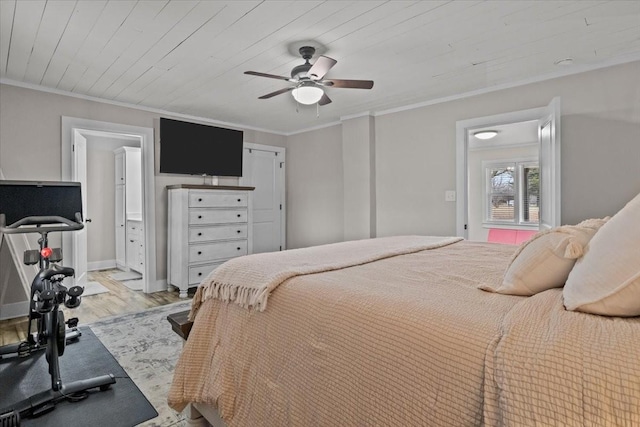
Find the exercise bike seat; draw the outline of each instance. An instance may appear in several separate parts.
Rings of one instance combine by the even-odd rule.
[[[39,277],[43,280],[48,280],[55,276],[62,275],[60,276],[69,277],[74,276],[75,272],[74,268],[68,267],[63,267],[53,263],[50,267],[40,273],[39,272]]]

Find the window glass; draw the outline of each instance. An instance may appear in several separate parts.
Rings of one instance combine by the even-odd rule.
[[[492,167],[489,171],[489,180],[490,186],[489,193],[489,210],[488,217],[489,221],[506,221],[515,222],[515,198],[516,194],[515,177],[515,168],[512,166],[505,167]]]
[[[537,162],[508,161],[492,162],[485,165],[487,205],[485,223],[522,225],[537,225],[539,221],[539,204],[540,186],[539,167]]]
[[[539,224],[539,201],[540,189],[539,168],[536,164],[535,166],[523,166],[523,178],[522,211],[522,223]]]

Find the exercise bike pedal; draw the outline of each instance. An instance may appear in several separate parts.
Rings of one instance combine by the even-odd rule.
[[[76,328],[78,326],[79,320],[77,317],[71,317],[73,318],[69,318],[66,322],[67,326],[72,329],[72,328]]]
[[[36,302],[36,310],[40,313],[48,312],[52,310],[54,301],[57,294],[52,290],[44,290],[38,294],[38,298]]]
[[[84,288],[80,286],[72,286],[67,293],[68,299],[64,300],[64,305],[68,308],[75,308],[79,306],[81,301],[80,297],[84,291]]]

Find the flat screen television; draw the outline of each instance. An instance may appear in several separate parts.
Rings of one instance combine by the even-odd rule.
[[[243,140],[243,132],[241,131],[170,119],[160,118],[160,173],[242,177]]]

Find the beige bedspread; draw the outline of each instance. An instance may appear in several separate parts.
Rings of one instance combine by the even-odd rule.
[[[500,338],[488,352],[485,385],[485,423],[489,426],[511,426],[536,425],[572,427],[640,426],[640,318],[606,317],[564,310],[562,299],[562,289],[552,289],[526,299],[514,307],[505,317]]]
[[[382,259],[416,252],[427,249],[434,249],[460,241],[461,237],[415,236],[393,236],[381,238],[350,241],[278,252],[262,253],[231,259],[215,270],[201,283],[194,297],[190,318],[192,320],[201,303],[210,298],[215,298],[236,303],[245,308],[252,308],[262,311],[266,309],[268,296],[282,283],[291,277],[335,270],[368,263]]]
[[[638,319],[614,320],[583,314],[592,320],[575,322],[560,312],[553,316],[560,324],[549,324],[544,311],[557,309],[557,289],[533,298],[500,295],[477,290],[476,284],[499,282],[514,247],[503,245],[460,242],[442,248],[393,257],[357,266],[322,273],[297,276],[284,281],[269,298],[269,307],[263,313],[213,299],[203,302],[175,372],[168,403],[179,411],[190,401],[215,405],[228,426],[449,426],[494,425],[536,425],[533,420],[543,420],[540,425],[590,424],[591,414],[576,414],[573,409],[555,413],[568,416],[565,422],[551,421],[549,406],[564,403],[544,397],[544,382],[563,385],[554,396],[570,391],[580,394],[566,399],[576,406],[582,398],[594,400],[583,406],[618,421],[638,416],[638,408],[629,401],[638,394],[638,374],[627,359],[637,358],[640,327]],[[556,341],[571,340],[549,353],[559,360],[539,359],[540,369],[530,369],[526,341],[531,333],[535,336],[532,351],[540,352],[551,336]],[[566,372],[562,371],[572,359],[566,351],[577,343],[586,348],[593,333],[596,347],[626,339],[625,345],[593,349],[576,357],[589,357],[589,362]],[[614,414],[600,412],[603,405],[621,406]],[[544,302],[550,294],[551,309]],[[541,323],[540,328],[528,325],[533,322]]]

